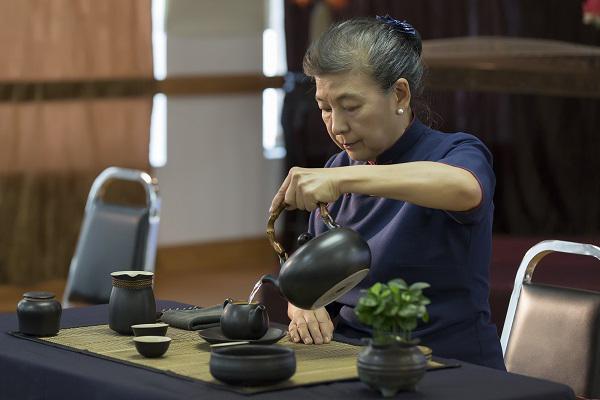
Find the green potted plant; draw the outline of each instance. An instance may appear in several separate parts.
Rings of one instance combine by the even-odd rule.
[[[359,354],[357,365],[359,378],[368,385],[380,391],[384,397],[390,397],[399,391],[416,391],[416,385],[424,375],[427,362],[425,356],[417,345],[418,341],[411,338],[412,331],[416,328],[419,321],[428,322],[429,318],[426,306],[431,303],[422,291],[431,286],[423,282],[418,282],[408,285],[403,279],[395,279],[386,283],[377,283],[363,291],[363,295],[358,301],[355,312],[359,320],[373,329],[373,339],[369,341],[369,345]]]

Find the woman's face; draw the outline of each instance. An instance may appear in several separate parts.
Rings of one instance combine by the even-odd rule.
[[[351,159],[359,161],[366,161],[373,160],[383,152],[392,146],[401,135],[410,120],[409,111],[405,105],[405,114],[398,115],[396,111],[404,104],[408,105],[410,94],[402,99],[402,92],[397,90],[390,90],[388,94],[383,92],[372,78],[364,73],[353,71],[349,72],[316,76],[316,99],[322,114],[322,118],[332,139],[339,147],[347,152]]]

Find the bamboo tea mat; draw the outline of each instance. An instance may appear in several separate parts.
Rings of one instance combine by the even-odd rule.
[[[72,350],[90,353],[134,365],[157,370],[164,373],[173,374],[223,386],[235,391],[249,394],[305,385],[344,380],[357,379],[356,358],[362,347],[336,342],[332,342],[326,345],[306,345],[290,342],[287,336],[280,340],[278,344],[294,349],[296,354],[297,368],[295,375],[288,381],[273,386],[244,388],[234,387],[217,382],[209,373],[210,345],[201,338],[196,331],[188,331],[170,327],[166,335],[173,339],[164,357],[156,358],[146,358],[137,353],[132,337],[120,335],[114,332],[106,325],[95,325],[60,330],[58,336],[32,339],[38,341],[56,345]],[[448,366],[434,361],[429,361],[428,369],[436,369]]]

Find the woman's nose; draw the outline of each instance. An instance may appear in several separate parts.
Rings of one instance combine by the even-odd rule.
[[[341,114],[339,113],[332,112],[331,119],[331,129],[332,133],[338,135],[338,134],[342,134],[348,132],[349,128],[347,121],[343,118]]]

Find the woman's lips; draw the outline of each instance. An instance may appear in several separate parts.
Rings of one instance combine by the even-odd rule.
[[[354,148],[360,141],[357,141],[353,142],[343,143],[342,146],[347,150]]]

